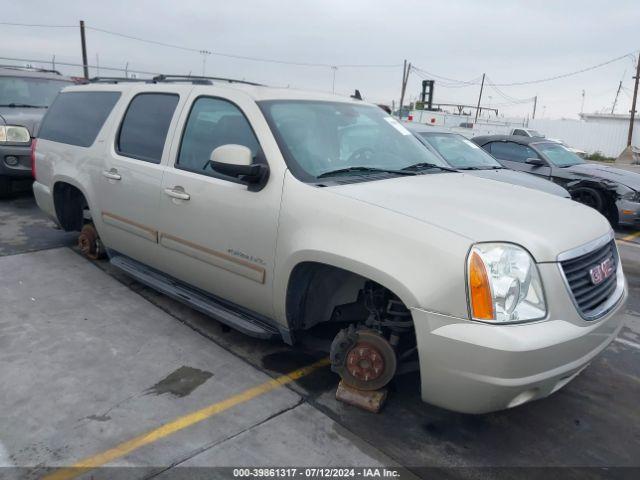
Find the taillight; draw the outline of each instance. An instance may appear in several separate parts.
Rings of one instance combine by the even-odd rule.
[[[32,176],[35,180],[36,178],[36,159],[35,152],[37,140],[38,139],[34,138],[32,140],[30,153],[31,151],[31,168]]]

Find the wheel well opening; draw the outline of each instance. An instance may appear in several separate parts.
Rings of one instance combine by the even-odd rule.
[[[413,321],[410,311],[398,296],[389,289],[370,279],[352,272],[321,263],[308,262],[296,266],[290,278],[286,299],[287,319],[295,337],[301,338],[302,342],[320,349],[328,349],[333,371],[339,374],[345,384],[360,390],[376,390],[382,388],[397,374],[405,374],[419,370],[417,346]]]
[[[393,315],[395,310],[408,313],[408,309],[396,294],[384,286],[361,275],[330,265],[314,262],[304,262],[295,267],[289,279],[286,301],[286,314],[290,329],[294,331],[307,330],[321,323],[328,322],[352,323],[365,320],[377,310],[378,316]]]
[[[82,192],[76,187],[64,182],[59,182],[54,185],[53,194],[56,215],[61,227],[66,231],[80,231],[85,223],[85,211],[88,211],[88,204]]]

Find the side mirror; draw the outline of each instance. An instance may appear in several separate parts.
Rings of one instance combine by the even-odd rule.
[[[547,164],[545,161],[539,158],[529,158],[524,162],[527,164],[539,167],[540,166],[546,166]]]
[[[217,147],[213,150],[210,156],[209,164],[214,171],[223,175],[235,178],[249,184],[254,184],[262,182],[266,177],[268,170],[267,165],[254,163],[250,148],[240,145],[232,144],[228,144]]]

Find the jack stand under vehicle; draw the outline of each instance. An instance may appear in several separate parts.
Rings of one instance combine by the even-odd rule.
[[[341,379],[336,391],[336,399],[342,402],[362,409],[374,413],[379,413],[386,402],[388,394],[388,390],[384,388],[378,390],[370,391],[361,390],[348,386]]]

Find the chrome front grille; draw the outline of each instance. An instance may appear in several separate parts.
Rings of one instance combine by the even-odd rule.
[[[618,267],[619,259],[614,239],[589,252],[576,257],[560,261],[561,268],[580,314],[587,319],[591,320],[601,317],[608,309],[606,307],[618,292]],[[605,277],[603,272],[608,269],[612,269],[612,273]],[[604,263],[605,267],[601,267]]]

